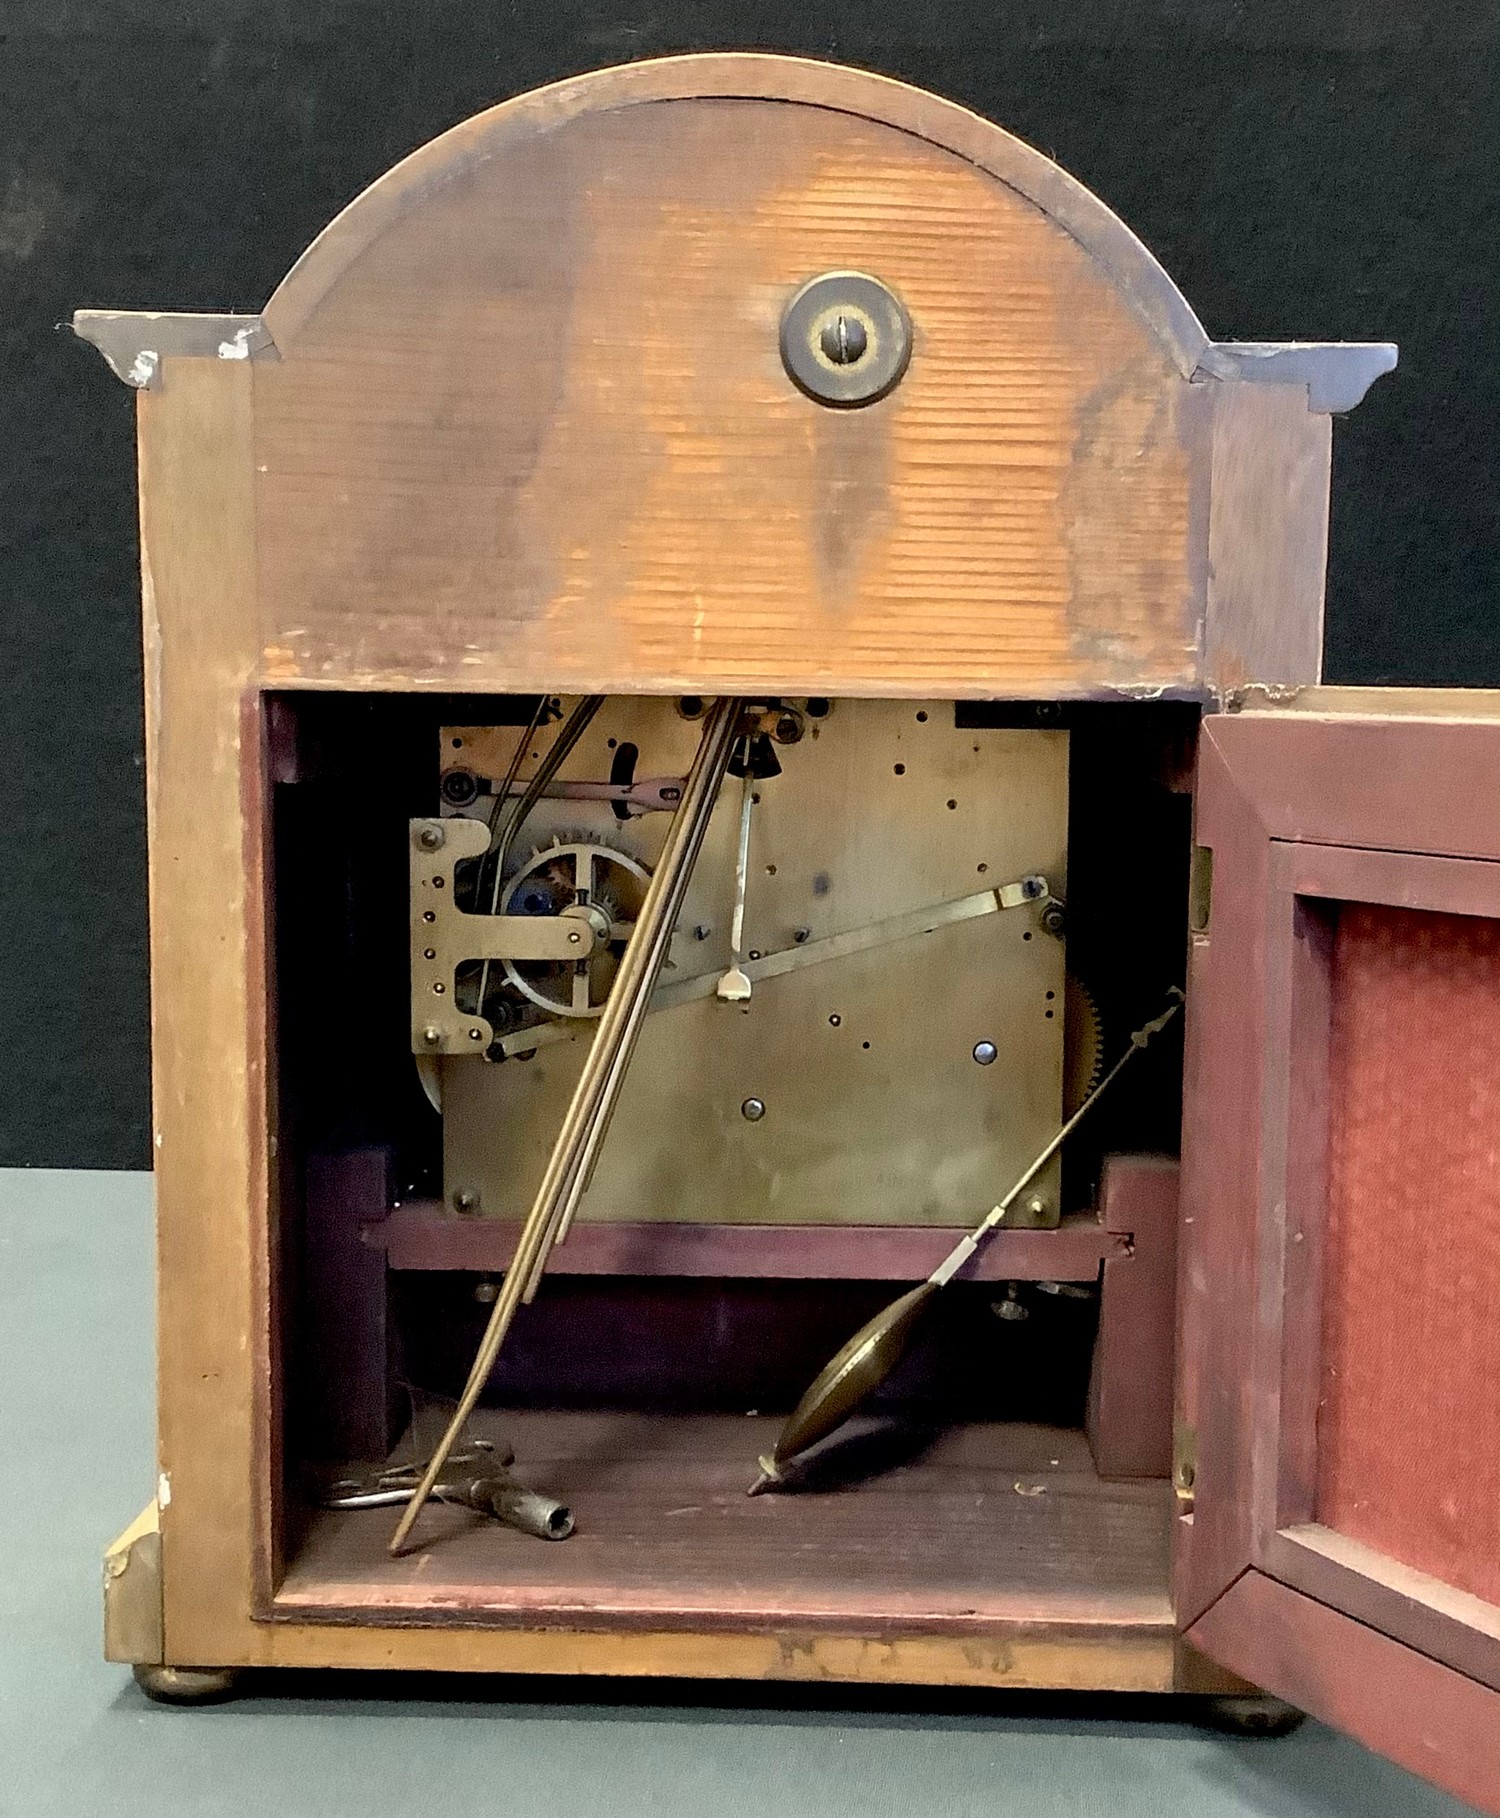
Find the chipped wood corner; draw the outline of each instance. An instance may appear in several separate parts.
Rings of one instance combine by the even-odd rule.
[[[117,377],[134,389],[150,389],[158,382],[163,360],[168,357],[214,358],[232,361],[279,356],[270,332],[259,315],[140,312],[81,309],[73,313],[72,332],[97,348]]]
[[[104,1654],[108,1661],[134,1665],[160,1665],[164,1659],[164,1634],[159,1505],[154,1498],[140,1514],[106,1549],[103,1562],[104,1624]]]
[[[1266,384],[1298,384],[1306,386],[1308,410],[1315,414],[1342,414],[1355,409],[1378,378],[1394,370],[1398,362],[1398,347],[1392,343],[1223,342],[1210,344],[1202,353],[1193,377]]]

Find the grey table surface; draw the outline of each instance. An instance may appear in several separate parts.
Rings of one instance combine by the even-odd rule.
[[[1083,1814],[1436,1818],[1465,1809],[1315,1723],[1277,1741],[1231,1739],[1173,1721],[1166,1701],[993,1698],[976,1702],[759,1688],[425,1679],[380,1675],[265,1675],[234,1703],[195,1711],[157,1708],[100,1655],[100,1549],[148,1500],[153,1482],[151,1181],[147,1175],[0,1170],[0,1434],[11,1474],[0,1508],[0,1813],[9,1818],[276,1813],[278,1818],[369,1818],[450,1810],[666,1818],[670,1815],[897,1818]]]

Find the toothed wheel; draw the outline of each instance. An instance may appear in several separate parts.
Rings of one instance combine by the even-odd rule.
[[[1102,1019],[1092,992],[1074,975],[1068,974],[1065,981],[1064,1000],[1064,1081],[1065,1115],[1071,1115],[1097,1086],[1103,1074],[1104,1048]]]
[[[575,962],[503,962],[506,980],[531,1002],[555,1017],[595,1018],[601,1015],[650,874],[647,868],[629,854],[594,840],[559,840],[534,852],[510,878],[502,904],[505,914],[555,915],[576,904],[597,908],[608,921],[608,934],[589,958]]]

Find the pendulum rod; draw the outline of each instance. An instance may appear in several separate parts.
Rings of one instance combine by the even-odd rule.
[[[726,696],[711,711],[666,842],[560,1130],[455,1412],[400,1518],[389,1548],[399,1554],[483,1391],[518,1307],[539,1278],[559,1229],[582,1189],[620,1088],[729,761],[744,702]]]

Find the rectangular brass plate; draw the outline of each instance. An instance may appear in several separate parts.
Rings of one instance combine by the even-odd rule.
[[[967,1225],[988,1209],[1057,1128],[1062,1100],[1064,946],[1030,906],[991,913],[758,982],[746,1005],[700,996],[649,1016],[580,1217],[607,1220]],[[1066,865],[1067,735],[1059,732],[955,729],[951,704],[841,700],[799,745],[778,747],[784,774],[757,785],[745,923],[745,951],[768,954],[868,926],[1040,872],[1062,896]],[[477,1194],[479,1215],[518,1220],[527,1212],[595,1025],[579,1023],[580,1036],[497,1064],[466,1056],[442,1060],[446,1193]],[[726,968],[740,785],[729,783],[713,818],[662,986]],[[638,775],[682,774],[700,730],[665,700],[611,699],[560,773],[567,780],[607,779],[616,741],[639,745]],[[518,857],[558,836],[595,838],[652,865],[669,824],[664,813],[619,822],[607,803],[544,800],[527,826]],[[489,777],[503,774],[518,735],[514,729],[447,729],[443,757]],[[1037,1182],[1042,1223],[1056,1219],[1056,1169]],[[976,1065],[974,1047],[994,1043],[995,1063]],[[741,1113],[750,1097],[767,1107],[756,1122]]]

